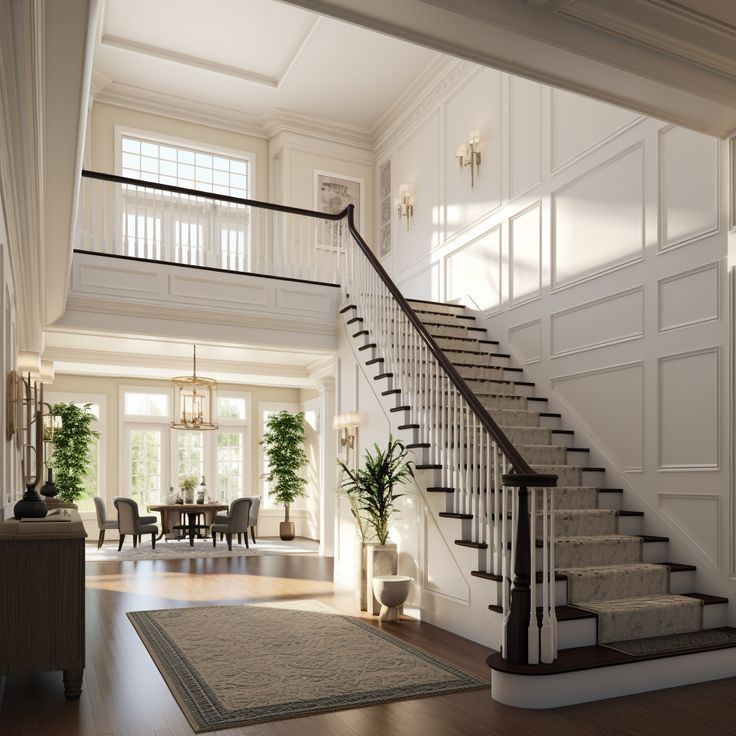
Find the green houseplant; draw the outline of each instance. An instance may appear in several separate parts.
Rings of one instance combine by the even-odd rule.
[[[304,449],[305,433],[303,412],[293,414],[284,410],[270,416],[266,423],[266,430],[260,443],[264,448],[268,471],[263,476],[269,484],[269,493],[277,503],[285,505],[285,517],[279,528],[281,540],[292,540],[295,535],[294,523],[289,520],[289,509],[296,499],[305,495],[306,478],[300,474],[300,470],[308,462]]]
[[[398,550],[396,544],[387,544],[396,500],[404,494],[396,492],[413,477],[413,461],[408,459],[409,452],[403,443],[390,437],[385,450],[374,444],[374,453],[366,449],[362,468],[352,469],[338,458],[338,464],[341,470],[340,491],[347,495],[351,512],[355,519],[361,537],[356,556],[356,603],[360,610],[370,610],[374,615],[378,613],[380,606],[373,593],[373,578],[382,575],[396,575],[398,568]],[[369,533],[378,541],[366,542]]]
[[[352,470],[339,458],[338,463],[342,472],[341,490],[349,496],[351,512],[356,519],[359,529],[363,534],[363,523],[367,524],[381,545],[385,545],[388,539],[395,502],[402,494],[396,493],[395,489],[402,486],[413,476],[412,461],[407,459],[408,451],[402,441],[390,437],[385,451],[375,444],[373,453],[369,450],[365,451],[364,467]]]
[[[54,432],[50,439],[53,450],[49,465],[53,469],[60,498],[67,503],[74,503],[82,498],[86,493],[85,480],[91,460],[91,445],[100,434],[91,427],[97,418],[90,410],[91,404],[61,403],[47,406],[50,415],[61,417],[62,427]]]
[[[194,492],[198,482],[198,477],[193,475],[188,476],[184,476],[179,479],[180,488],[185,492],[185,497],[184,499],[185,503],[194,503]]]

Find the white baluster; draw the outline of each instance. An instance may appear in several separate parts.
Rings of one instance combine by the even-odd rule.
[[[537,526],[536,501],[536,488],[532,487],[528,489],[529,497],[530,521],[530,615],[528,630],[528,664],[539,664],[539,630],[537,619],[536,572],[537,568],[536,559],[536,530]]]

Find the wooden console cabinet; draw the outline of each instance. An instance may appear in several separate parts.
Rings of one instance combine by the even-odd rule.
[[[22,522],[12,519],[0,525],[0,674],[28,673],[44,671],[62,671],[66,698],[75,699],[80,697],[85,663],[85,530],[78,513],[70,510],[71,521],[52,521]]]

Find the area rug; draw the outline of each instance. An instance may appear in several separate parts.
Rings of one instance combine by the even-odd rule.
[[[638,656],[680,651],[695,648],[720,647],[736,646],[736,631],[715,629],[711,630],[706,630],[666,636],[660,636],[628,641],[613,642],[603,645],[609,648],[629,655]]]
[[[345,616],[315,600],[257,605],[208,607],[130,612],[129,617],[193,729],[197,733],[400,700],[488,687],[489,682],[412,646],[365,621]]]
[[[154,550],[145,541],[134,548],[127,543],[119,553],[116,544],[105,545],[99,550],[93,545],[85,545],[86,562],[163,560],[255,556],[271,554],[318,554],[318,543],[308,539],[297,539],[291,542],[285,542],[278,539],[259,539],[256,544],[251,543],[249,549],[243,545],[233,544],[232,552],[228,551],[226,542],[219,543],[214,549],[210,540],[196,540],[194,546],[190,546],[188,540],[180,541],[176,540],[158,542]]]

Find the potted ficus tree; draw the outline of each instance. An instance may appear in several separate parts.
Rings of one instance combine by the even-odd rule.
[[[58,495],[66,504],[73,505],[86,494],[85,481],[91,460],[91,445],[100,434],[91,427],[97,418],[90,410],[91,404],[81,404],[60,402],[47,407],[51,416],[61,417],[61,427],[48,437],[53,449],[49,464],[54,473],[54,482],[59,491]]]
[[[264,448],[268,471],[263,476],[269,484],[269,494],[277,503],[285,506],[285,517],[279,527],[280,538],[286,542],[295,538],[295,527],[289,516],[290,506],[300,497],[305,495],[306,478],[300,473],[301,469],[308,461],[304,448],[305,439],[304,412],[293,414],[284,410],[270,416],[266,423],[266,430],[260,443]]]
[[[352,469],[338,458],[338,464],[341,470],[341,490],[357,503],[351,503],[351,510],[361,531],[363,520],[376,540],[366,545],[366,599],[368,610],[377,615],[380,607],[373,594],[373,577],[383,575],[396,575],[398,568],[398,550],[396,545],[388,543],[395,503],[403,494],[396,492],[413,477],[413,462],[408,458],[409,452],[403,442],[390,436],[385,450],[374,443],[374,453],[366,449],[362,468]]]

